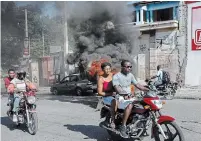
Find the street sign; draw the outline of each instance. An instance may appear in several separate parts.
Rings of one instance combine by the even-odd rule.
[[[195,51],[201,50],[201,23],[200,25],[201,21],[201,15],[200,17],[201,10],[201,6],[195,6],[197,7],[192,7],[192,14],[191,29],[192,27],[191,32],[191,36],[192,50],[196,50]]]
[[[201,29],[197,29],[195,32],[195,44],[197,45],[201,45]]]
[[[29,43],[29,39],[27,38],[25,38],[24,41],[24,48],[28,48]]]
[[[29,48],[29,39],[27,38],[24,39],[24,43],[23,56],[25,58],[29,58],[30,53]]]

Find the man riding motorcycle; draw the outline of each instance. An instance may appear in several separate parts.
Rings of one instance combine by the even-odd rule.
[[[16,113],[17,114],[20,101],[21,100],[19,95],[21,91],[22,92],[26,92],[30,90],[31,89],[35,89],[35,86],[32,84],[31,83],[27,78],[26,80],[26,72],[22,70],[21,70],[17,72],[17,77],[13,79],[10,83],[10,84],[7,89],[8,93],[12,94],[14,99],[13,102],[13,110],[12,108],[13,114],[13,122],[17,122],[17,117]]]
[[[118,95],[119,94],[126,94],[128,95],[125,95],[125,98],[130,96],[128,94],[132,94],[131,93],[131,89],[130,86],[132,83],[139,89],[143,91],[149,91],[149,89],[139,84],[136,80],[134,76],[131,72],[131,68],[132,68],[130,61],[126,60],[123,60],[121,63],[121,72],[118,73],[113,76],[113,80],[112,80],[114,88]],[[125,138],[128,138],[128,136],[126,132],[126,123],[131,112],[134,104],[130,103],[126,105],[126,108],[124,112],[124,116],[123,118],[122,125],[120,127],[120,135]],[[124,104],[126,104],[125,102]]]
[[[157,75],[156,75],[150,78],[153,79],[157,78],[157,81],[155,81],[154,85],[157,87],[163,84],[163,71],[160,65],[158,65],[157,68]]]

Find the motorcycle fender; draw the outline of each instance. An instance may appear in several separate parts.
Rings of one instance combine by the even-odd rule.
[[[173,117],[169,116],[162,115],[164,116],[160,116],[158,119],[157,123],[159,124],[166,121],[174,121],[175,119]],[[152,124],[151,138],[153,138],[154,128],[156,125],[157,124]]]
[[[157,122],[160,124],[161,123],[167,121],[172,121],[176,120],[172,117],[170,116],[166,116],[164,115],[159,117]]]

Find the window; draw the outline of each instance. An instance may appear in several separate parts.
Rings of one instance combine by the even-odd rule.
[[[62,83],[69,82],[69,76],[66,76],[68,77],[63,78],[61,82]]]
[[[145,10],[143,10],[143,21],[146,22],[147,22],[146,19],[147,14]]]
[[[76,76],[71,76],[70,78],[70,82],[73,82],[78,81],[78,77]]]
[[[133,17],[132,20],[133,18],[132,22],[137,22],[136,11],[133,11]]]
[[[157,10],[153,11],[153,19],[154,23],[156,21],[164,21],[173,20],[173,8],[169,8],[165,9]]]

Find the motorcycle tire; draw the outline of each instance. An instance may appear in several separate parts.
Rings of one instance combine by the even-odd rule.
[[[166,125],[170,125],[175,129],[176,133],[175,134],[179,136],[179,141],[185,141],[184,136],[180,128],[176,123],[177,122],[171,121],[167,121],[160,123],[161,126],[164,125],[167,127],[165,128],[170,127]],[[162,136],[162,140],[159,136],[159,135],[163,136],[160,134],[160,132],[157,126],[156,125],[153,129],[153,133],[155,141],[168,141],[169,140],[174,141],[175,137],[177,137],[176,135],[173,139],[172,135],[173,136],[171,132],[171,136],[169,132],[168,134],[166,130],[164,130],[165,134],[168,138],[169,139],[165,140]]]
[[[28,130],[31,135],[35,135],[38,129],[38,118],[36,113],[30,113],[29,117],[31,118],[29,119],[30,123],[28,125]],[[31,122],[32,120],[32,124],[30,124]]]

